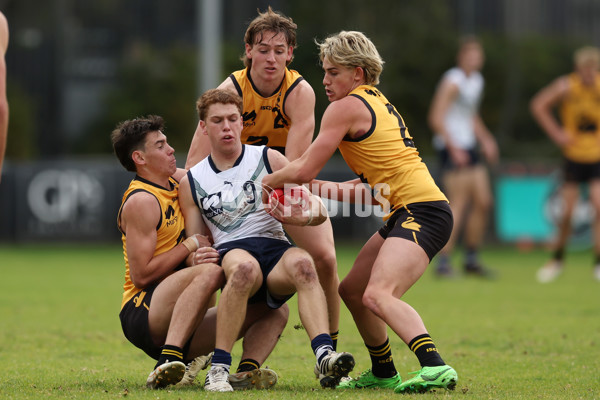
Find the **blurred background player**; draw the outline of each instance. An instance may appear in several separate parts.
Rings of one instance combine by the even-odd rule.
[[[439,254],[436,274],[440,276],[449,276],[453,274],[450,260],[452,251],[464,226],[463,240],[465,248],[464,273],[486,276],[491,273],[483,267],[478,256],[478,251],[485,236],[488,218],[493,199],[488,172],[480,157],[480,150],[490,164],[496,164],[499,156],[496,141],[482,120],[478,111],[484,85],[484,80],[480,72],[484,62],[484,54],[481,44],[477,38],[470,36],[461,39],[457,56],[457,65],[444,74],[435,92],[429,114],[429,122],[434,134],[434,146],[439,151],[442,184],[453,212],[455,225],[449,241]]]
[[[595,256],[593,273],[596,280],[600,280],[600,78],[598,72],[600,61],[600,50],[594,47],[584,47],[577,50],[574,55],[574,72],[556,79],[537,93],[531,101],[531,111],[534,118],[550,138],[562,151],[564,160],[563,165],[564,181],[561,188],[561,195],[563,203],[561,218],[551,260],[537,272],[537,279],[541,282],[551,282],[563,271],[564,252],[571,232],[571,219],[580,194],[580,184],[587,183],[589,187],[589,199],[594,210],[593,239]],[[553,108],[559,106],[560,124],[553,114]]]
[[[315,123],[314,115],[315,95],[311,85],[297,72],[287,68],[293,58],[293,52],[296,45],[296,25],[292,19],[274,11],[269,7],[264,13],[260,13],[249,25],[245,34],[245,51],[243,59],[246,68],[232,73],[219,87],[233,92],[242,97],[244,125],[241,139],[243,144],[263,145],[278,150],[290,160],[295,160],[304,153],[312,141]],[[322,225],[307,227],[286,225],[285,229],[297,246],[308,251],[315,262],[320,282],[327,298],[329,329],[336,348],[339,328],[340,299],[338,293],[339,281],[332,226],[329,217]],[[186,163],[186,168],[190,168],[210,153],[210,142],[201,134],[199,124],[191,144]]]
[[[215,309],[207,310],[212,296],[224,283],[224,274],[204,250],[196,251],[211,245],[201,234],[185,238],[184,221],[179,204],[178,180],[187,172],[176,167],[174,152],[163,132],[163,119],[157,115],[121,122],[111,135],[114,151],[122,165],[136,175],[125,192],[117,219],[119,229],[122,233],[123,250],[125,259],[125,281],[120,316],[123,331],[128,340],[157,361],[155,368],[149,375],[146,385],[154,389],[178,383],[183,379],[189,384],[201,368],[206,366],[209,357],[202,357],[212,350],[215,340]],[[245,356],[264,361],[272,350],[287,321],[288,309],[270,310],[265,307],[257,307],[248,313],[243,332],[252,324],[243,343],[248,346]],[[242,388],[246,386],[248,376],[244,375],[237,378]],[[204,365],[196,365],[198,360]]]
[[[2,168],[6,150],[8,129],[9,109],[6,93],[6,72],[5,55],[8,47],[9,35],[8,24],[6,18],[2,12],[0,12],[0,182],[2,177]]]
[[[396,109],[375,86],[383,69],[383,61],[374,44],[362,32],[342,31],[319,44],[321,61],[324,72],[323,84],[330,103],[323,115],[318,136],[303,155],[280,170],[266,176],[263,180],[264,187],[281,187],[285,184],[311,182],[338,148],[347,164],[360,179],[353,180],[355,191],[372,190],[376,199],[386,212],[385,225],[369,239],[361,249],[350,271],[340,284],[340,294],[351,313],[371,358],[371,368],[355,379],[340,383],[340,389],[392,388],[397,392],[419,392],[437,388],[454,389],[458,378],[456,371],[443,361],[418,312],[401,298],[419,279],[436,253],[446,244],[452,229],[452,213],[446,198],[436,185],[427,168],[420,157],[403,119]],[[398,335],[416,356],[421,366],[413,378],[402,382],[394,364],[388,333],[388,326]],[[344,182],[325,195],[339,195],[351,182]]]

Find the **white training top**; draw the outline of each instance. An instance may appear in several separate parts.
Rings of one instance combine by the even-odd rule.
[[[230,241],[253,237],[273,238],[287,241],[281,223],[267,213],[262,204],[262,198],[261,183],[264,176],[272,172],[267,155],[267,147],[259,146],[243,145],[242,153],[232,168],[224,171],[218,170],[209,156],[193,167],[187,172],[193,197],[196,204],[202,212],[203,218],[212,234],[215,248]]]
[[[457,96],[450,106],[444,118],[444,123],[454,145],[461,149],[473,149],[476,145],[476,140],[474,128],[473,119],[478,111],[484,85],[484,81],[482,75],[476,71],[467,76],[462,69],[455,67],[446,72],[442,77],[442,81],[447,80],[458,87],[458,92]],[[441,135],[434,135],[434,145],[439,151],[445,147],[444,140]]]

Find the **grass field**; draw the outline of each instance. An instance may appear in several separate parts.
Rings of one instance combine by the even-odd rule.
[[[380,399],[400,396],[388,391],[333,391],[320,389],[312,373],[314,360],[305,331],[293,328],[299,323],[295,298],[290,301],[290,319],[280,342],[266,364],[278,372],[280,380],[273,390],[222,394],[207,393],[199,389],[149,391],[144,388],[145,380],[155,362],[127,342],[121,332],[118,317],[124,268],[120,246],[114,245],[0,246],[0,366],[0,399],[112,399],[126,397],[136,399],[193,399],[213,397],[264,399]],[[541,285],[534,281],[535,270],[546,260],[547,253],[539,250],[522,253],[508,247],[486,249],[483,259],[499,272],[495,281],[462,278],[439,281],[429,270],[405,298],[420,312],[444,359],[458,371],[459,382],[455,391],[404,396],[409,398],[508,399],[600,399],[600,283],[592,280],[591,269],[592,254],[588,251],[569,252],[565,274],[555,283]],[[367,353],[348,312],[343,308],[339,348],[353,353],[357,361],[356,373],[370,367]],[[404,344],[391,334],[395,364],[404,379],[420,366]],[[338,249],[340,278],[345,276],[359,247],[341,244]],[[240,348],[237,344],[234,353],[234,367],[239,360]]]

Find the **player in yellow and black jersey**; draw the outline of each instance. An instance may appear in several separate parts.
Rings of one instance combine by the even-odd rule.
[[[585,47],[576,51],[574,56],[575,72],[558,78],[537,93],[530,103],[533,116],[550,138],[561,148],[564,158],[564,182],[561,189],[563,204],[563,212],[559,225],[559,231],[551,260],[538,271],[537,277],[540,282],[548,282],[553,280],[562,272],[564,254],[570,233],[572,216],[579,197],[580,183],[589,183],[589,196],[596,215],[593,232],[598,233],[600,229],[600,77],[598,70],[600,63],[600,50],[593,47]],[[600,237],[595,233],[594,238],[595,263],[594,274],[595,280],[600,280]],[[560,124],[554,116],[553,111],[554,106],[559,106]]]
[[[315,95],[311,86],[299,73],[288,68],[293,58],[293,51],[296,46],[296,25],[292,19],[274,11],[270,7],[264,12],[259,14],[248,26],[245,35],[244,69],[233,73],[219,85],[219,89],[229,90],[241,96],[243,101],[243,113],[244,125],[242,133],[242,144],[265,145],[281,152],[290,160],[295,160],[303,154],[311,143],[314,132],[315,121],[314,117]],[[285,230],[297,246],[308,251],[315,263],[321,284],[327,299],[330,332],[336,347],[339,327],[340,298],[338,294],[339,278],[337,272],[337,263],[331,222],[328,218],[324,224],[308,227],[286,226]],[[190,168],[207,156],[210,152],[210,144],[198,125],[191,144],[185,168]]]
[[[123,332],[129,341],[152,357],[158,360],[146,383],[149,388],[159,388],[178,383],[185,377],[184,382],[191,383],[193,379],[186,365],[195,365],[192,360],[207,362],[206,356],[214,346],[216,312],[214,308],[207,311],[212,297],[225,281],[223,272],[218,263],[218,255],[206,237],[196,234],[186,239],[184,229],[185,225],[178,198],[178,181],[187,171],[177,168],[173,148],[169,146],[163,131],[162,117],[150,116],[121,122],[113,132],[111,137],[115,153],[123,166],[136,175],[125,192],[118,215],[117,224],[121,232],[126,270],[120,316]],[[255,368],[270,354],[287,321],[287,310],[268,310],[266,306],[257,306],[247,317],[245,328],[254,330],[248,345],[247,359],[257,360]],[[243,385],[252,381],[244,382],[247,376],[239,376],[238,382]]]
[[[371,357],[372,367],[356,379],[340,383],[339,389],[368,388],[393,388],[397,392],[418,392],[436,388],[454,389],[458,378],[455,370],[443,361],[419,314],[401,298],[416,282],[424,272],[433,256],[446,244],[452,230],[453,222],[452,213],[445,196],[436,185],[419,155],[403,119],[395,108],[376,87],[383,67],[383,61],[373,43],[362,33],[343,31],[326,39],[320,46],[320,56],[325,74],[323,82],[330,104],[323,115],[318,136],[304,154],[284,168],[264,177],[263,184],[268,187],[281,187],[285,184],[311,182],[338,148],[351,169],[360,177],[356,181],[337,185],[332,195],[339,196],[351,183],[357,192],[366,185],[375,199],[387,212],[385,225],[367,241],[361,250],[350,272],[340,284],[340,295],[351,312]],[[388,326],[410,347],[423,367],[415,377],[402,383],[393,363],[391,347],[387,334]],[[322,183],[322,187],[330,186],[334,183]]]

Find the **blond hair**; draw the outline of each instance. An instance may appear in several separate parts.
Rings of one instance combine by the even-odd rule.
[[[596,66],[600,66],[600,51],[598,48],[591,46],[585,46],[575,51],[574,56],[574,62],[576,66],[581,66],[590,62],[593,62]]]
[[[362,32],[354,31],[342,31],[325,39],[323,43],[315,42],[320,50],[320,57],[321,63],[326,58],[334,64],[349,68],[361,67],[364,72],[364,83],[368,85],[377,85],[379,82],[379,77],[382,72],[384,62],[373,43]]]
[[[285,38],[288,46],[296,49],[296,32],[297,26],[292,19],[272,10],[270,6],[263,14],[258,10],[258,15],[255,19],[251,21],[245,33],[244,42],[252,47],[255,44],[261,41],[263,33],[267,31],[274,32],[276,35],[281,33]],[[241,58],[247,68],[252,66],[252,59],[247,58],[245,53]],[[292,57],[285,65],[289,65],[294,57],[292,53]]]

